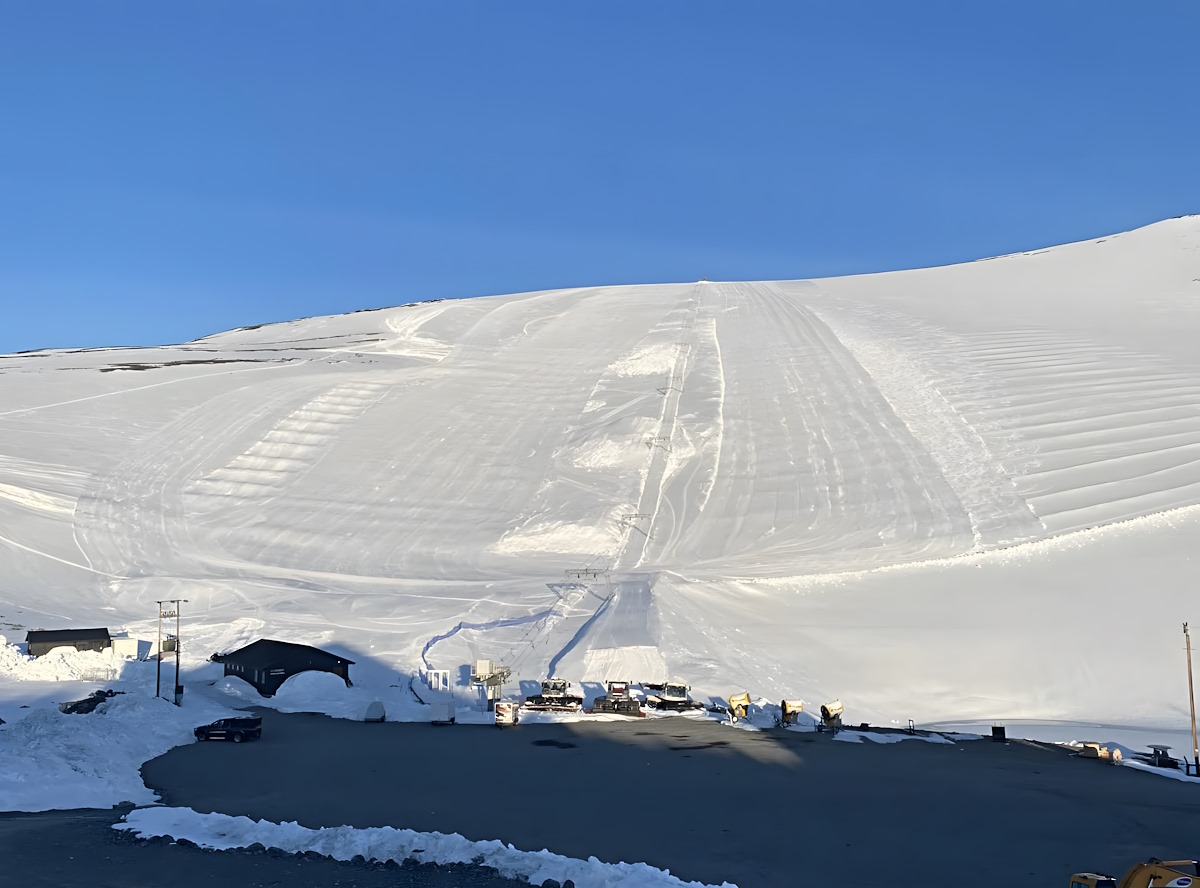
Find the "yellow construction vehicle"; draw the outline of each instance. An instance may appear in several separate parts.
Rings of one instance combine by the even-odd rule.
[[[1105,874],[1087,872],[1072,874],[1070,881],[1070,888],[1188,888],[1196,884],[1196,877],[1200,875],[1200,864],[1195,860],[1182,860],[1162,861],[1152,858],[1145,862],[1136,864],[1128,870],[1119,881],[1113,877]]]

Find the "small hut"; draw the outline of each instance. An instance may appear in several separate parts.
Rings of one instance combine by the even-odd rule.
[[[349,666],[355,662],[311,646],[267,639],[261,639],[233,652],[214,655],[211,659],[224,665],[224,675],[238,677],[251,684],[264,696],[272,696],[288,677],[305,671],[323,671],[338,675],[350,687]]]
[[[102,651],[110,647],[112,643],[108,630],[104,628],[91,629],[43,630],[30,630],[26,638],[28,653],[34,657],[42,656],[57,647],[71,647],[81,651]]]

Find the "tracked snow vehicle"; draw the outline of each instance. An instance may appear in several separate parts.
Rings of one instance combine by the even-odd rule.
[[[572,693],[568,680],[550,678],[542,681],[540,693],[526,698],[522,705],[525,709],[535,711],[548,711],[571,712],[579,711],[582,707],[583,696]]]
[[[688,694],[689,688],[683,681],[675,680],[664,683],[660,688],[656,688],[659,692],[646,698],[647,707],[657,710],[679,712],[702,709],[702,703],[691,700]]]
[[[635,716],[642,716],[640,702],[631,694],[630,681],[609,681],[607,685],[607,695],[594,699],[592,713],[608,713]]]

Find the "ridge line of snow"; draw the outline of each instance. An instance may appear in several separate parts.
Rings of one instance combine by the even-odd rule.
[[[946,565],[957,562],[995,560],[1016,555],[1024,556],[1040,550],[1055,551],[1077,539],[1086,542],[1125,530],[1156,526],[1164,522],[1170,524],[1173,518],[1186,518],[1200,515],[1200,504],[1168,509],[1148,515],[1137,516],[1064,532],[1040,539],[1030,540],[984,550],[973,550],[943,557],[880,565],[869,569],[837,571],[781,577],[763,577],[729,576],[725,578],[733,582],[766,586],[794,584],[811,585],[819,582],[842,581],[879,573]],[[659,572],[688,582],[692,579],[679,571],[662,570]]]
[[[131,388],[124,388],[112,391],[95,394],[80,398],[21,408],[4,412],[0,412],[0,416],[10,416],[35,412],[46,409],[64,406],[171,385],[192,381],[208,379],[215,374],[197,374],[199,375],[178,378]],[[269,363],[267,366],[246,368],[239,370],[225,370],[221,372],[229,375],[275,369],[292,366],[294,362]]]
[[[113,579],[125,579],[123,575],[106,572],[87,565],[82,565],[37,549],[23,544],[0,534],[0,541],[18,549],[58,562],[67,566]],[[89,560],[84,552],[84,559]]]

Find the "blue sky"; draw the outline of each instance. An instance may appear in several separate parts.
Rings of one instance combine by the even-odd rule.
[[[0,10],[0,350],[179,342],[238,326],[422,300],[584,285],[711,279],[796,278],[942,264],[1105,234],[1200,210],[1200,126],[1194,64],[1200,5],[1193,2],[805,2],[367,2],[9,3]]]

